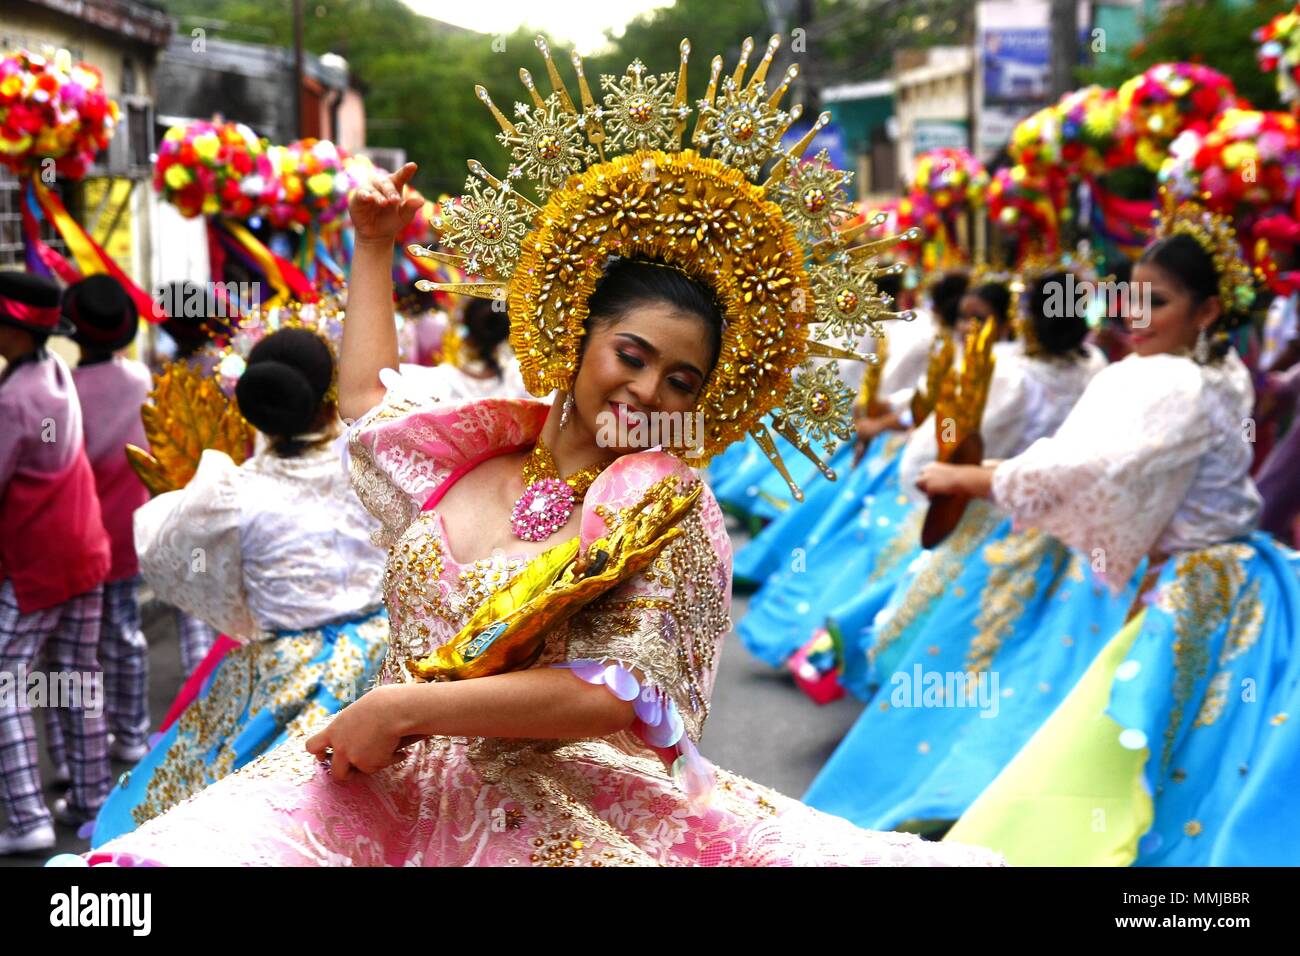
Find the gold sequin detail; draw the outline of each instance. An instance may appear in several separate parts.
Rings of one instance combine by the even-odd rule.
[[[1245,582],[1244,562],[1254,553],[1250,547],[1236,544],[1224,544],[1186,554],[1177,560],[1174,580],[1168,589],[1167,605],[1174,618],[1175,641],[1173,647],[1175,658],[1175,674],[1172,706],[1165,735],[1159,776],[1164,776],[1169,766],[1187,705],[1198,682],[1206,677],[1210,663],[1208,644],[1211,636],[1227,623],[1230,612]]]
[[[1067,551],[1050,536],[1034,530],[1027,530],[992,542],[983,549],[982,556],[989,568],[989,577],[980,595],[980,611],[974,622],[976,634],[967,651],[965,665],[967,672],[978,673],[988,669],[992,660],[1038,590],[1037,573],[1044,559],[1052,562],[1051,578],[1055,580],[1068,556]]]
[[[911,583],[899,607],[884,624],[876,640],[867,653],[872,662],[923,616],[961,573],[974,549],[993,531],[1003,518],[1002,514],[986,502],[973,501],[948,539],[932,552],[930,560]]]
[[[1227,664],[1244,654],[1255,645],[1262,631],[1264,611],[1259,595],[1261,583],[1257,580],[1249,583],[1246,590],[1236,602],[1218,663],[1219,670],[1211,680],[1200,711],[1194,723],[1196,727],[1211,726],[1219,719],[1227,703],[1233,686],[1233,672],[1226,668]]]
[[[387,642],[389,621],[383,615],[375,615],[357,625],[356,638],[368,647],[363,655],[351,638],[340,634],[328,662],[307,664],[322,653],[325,638],[319,629],[246,644],[230,650],[217,669],[210,690],[190,704],[177,720],[177,735],[146,785],[143,799],[132,809],[132,818],[140,825],[232,772],[237,754],[233,747],[238,730],[254,717],[268,713],[291,739],[328,718],[330,713],[319,701],[309,700],[318,685],[344,703],[360,696],[368,669],[373,669]]]
[[[878,581],[891,571],[906,557],[914,553],[919,546],[921,528],[924,521],[926,508],[914,507],[898,525],[897,531],[879,552],[868,578],[869,583]]]

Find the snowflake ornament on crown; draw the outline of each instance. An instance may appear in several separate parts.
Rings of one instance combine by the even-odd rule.
[[[519,72],[529,99],[508,118],[480,85],[474,91],[502,128],[498,138],[511,157],[503,181],[473,159],[464,194],[431,223],[453,254],[413,245],[410,253],[452,265],[478,281],[421,284],[421,288],[508,300],[512,343],[526,385],[534,395],[571,387],[578,365],[588,301],[612,256],[663,262],[712,290],[723,311],[722,351],[699,400],[705,423],[704,456],[691,462],[699,465],[750,433],[801,499],[773,442],[769,426],[806,454],[829,479],[836,477],[812,445],[816,441],[827,458],[851,433],[851,394],[821,359],[874,359],[852,351],[863,335],[883,336],[879,320],[912,318],[878,290],[875,280],[894,269],[876,257],[914,233],[861,242],[883,217],[843,229],[854,212],[844,190],[852,174],[834,169],[824,151],[806,163],[802,154],[831,118],[826,112],[787,150],[781,140],[802,115],[802,107],[780,108],[799,67],[791,66],[773,90],[765,82],[780,40],[774,35],[751,76],[745,77],[755,45],[747,38],[733,73],[724,77],[722,56],[712,58],[706,95],[692,107],[685,92],[690,43],[682,40],[678,73],[654,74],[636,59],[622,77],[602,76],[598,103],[576,52],[569,57],[579,85],[576,101],[566,88],[545,39],[537,38],[552,92],[544,98],[527,70]],[[515,189],[516,180],[529,181],[542,201],[540,207]]]

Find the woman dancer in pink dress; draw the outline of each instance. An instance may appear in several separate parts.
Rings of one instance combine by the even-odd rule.
[[[289,742],[91,856],[91,863],[438,865],[996,865],[1000,858],[979,848],[925,843],[911,835],[868,832],[709,765],[698,752],[723,637],[729,628],[731,552],[717,503],[680,456],[634,439],[656,417],[731,406],[744,423],[753,409],[712,389],[730,376],[766,384],[765,372],[736,367],[742,344],[772,359],[783,354],[781,335],[748,322],[752,314],[797,322],[789,301],[779,314],[743,312],[744,292],[728,271],[711,287],[705,267],[731,245],[723,233],[715,252],[638,245],[593,246],[572,286],[588,313],[568,328],[569,362],[535,358],[550,348],[511,288],[512,337],[531,391],[544,395],[555,384],[542,371],[568,376],[556,403],[492,398],[446,405],[420,393],[413,382],[380,371],[398,364],[389,273],[394,239],[424,202],[407,184],[416,170],[412,163],[356,192],[350,205],[357,238],[339,380],[341,414],[349,420],[353,487],[383,525],[391,645],[381,684],[309,735]],[[594,577],[650,501],[686,502],[657,557],[544,630],[520,667],[457,680],[414,663],[453,642],[480,609],[535,572],[557,545],[577,539],[577,564]],[[756,227],[753,255],[768,241],[793,244],[793,232]],[[488,212],[479,223],[488,239],[511,233]],[[646,192],[678,196],[664,174]],[[473,636],[488,647],[500,635],[495,623]],[[787,266],[768,258],[773,285]],[[756,187],[731,184],[746,203]],[[752,401],[766,411],[781,394]],[[584,183],[580,198],[604,201]],[[726,445],[711,431],[709,452]],[[616,227],[600,241],[622,242]],[[757,212],[780,215],[771,202]],[[707,162],[684,150],[685,162]]]

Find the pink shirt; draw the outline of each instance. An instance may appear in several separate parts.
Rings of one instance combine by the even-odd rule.
[[[151,387],[151,375],[143,364],[119,355],[108,361],[79,367],[71,371],[81,403],[86,449],[94,474],[104,525],[111,542],[112,564],[107,580],[114,581],[133,576],[139,572],[132,531],[134,511],[149,499],[149,493],[130,465],[125,452],[127,443],[148,449],[140,412]]]
[[[103,527],[92,471],[85,453],[80,404],[71,372],[58,354],[48,353],[38,360],[28,361],[11,370],[0,386],[0,513],[0,579],[11,581],[21,614],[56,606],[103,583],[110,565],[109,542]]]

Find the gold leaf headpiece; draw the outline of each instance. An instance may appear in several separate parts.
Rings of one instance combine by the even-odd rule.
[[[764,82],[780,41],[774,35],[751,77],[744,79],[754,44],[747,38],[734,73],[723,77],[723,58],[714,56],[688,147],[682,146],[690,117],[686,79],[690,43],[682,40],[677,73],[653,74],[635,60],[622,77],[601,77],[602,102],[596,103],[577,53],[570,55],[580,94],[570,97],[544,39],[538,38],[552,92],[544,98],[526,69],[519,72],[531,103],[519,103],[509,119],[481,86],[475,92],[502,128],[498,138],[512,158],[503,181],[472,159],[464,194],[432,222],[454,254],[413,246],[410,252],[454,266],[482,281],[416,284],[425,288],[507,300],[513,345],[526,386],[536,395],[570,387],[577,367],[589,299],[612,256],[659,260],[711,289],[725,316],[721,352],[699,401],[705,424],[702,464],[747,433],[753,436],[799,497],[762,418],[834,478],[810,443],[821,444],[826,455],[851,434],[851,393],[822,359],[872,359],[852,351],[863,334],[883,336],[878,320],[912,317],[895,311],[874,280],[901,267],[882,265],[875,256],[916,233],[859,243],[884,217],[843,230],[853,211],[843,191],[852,174],[834,169],[825,150],[805,164],[802,154],[831,117],[824,112],[795,145],[782,151],[782,137],[803,113],[780,105],[799,69],[792,65],[773,91]],[[517,181],[528,180],[544,203],[540,208],[516,189]]]
[[[1242,253],[1231,218],[1211,211],[1193,200],[1187,199],[1178,202],[1167,188],[1161,187],[1162,210],[1158,216],[1156,238],[1161,239],[1180,234],[1187,234],[1197,241],[1213,261],[1218,279],[1219,298],[1225,314],[1246,312],[1254,301],[1255,291],[1252,272]]]

